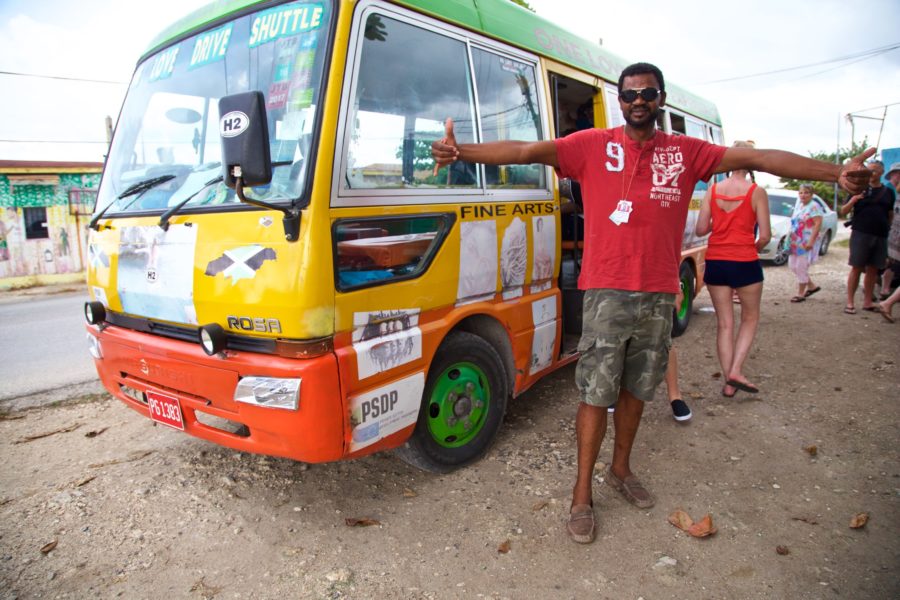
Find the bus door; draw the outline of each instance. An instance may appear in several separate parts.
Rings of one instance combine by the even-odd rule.
[[[559,281],[563,306],[563,338],[561,346],[561,357],[574,353],[581,333],[583,292],[578,289],[577,281],[580,272],[581,256],[583,250],[584,226],[580,187],[579,182],[569,179],[559,181],[561,214],[561,263]],[[549,74],[550,93],[554,126],[557,137],[563,137],[580,130],[604,126],[606,121],[603,106],[596,79],[561,65],[552,65]]]

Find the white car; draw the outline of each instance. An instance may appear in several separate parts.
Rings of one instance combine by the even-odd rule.
[[[791,216],[798,199],[798,192],[794,190],[778,189],[767,189],[769,203],[772,239],[759,253],[759,259],[771,261],[776,265],[782,265],[787,263],[789,251],[789,237],[791,226]],[[837,215],[818,195],[814,195],[812,201],[818,203],[824,214],[820,236],[822,240],[820,247],[820,255],[825,255],[828,251],[830,244],[837,232]]]

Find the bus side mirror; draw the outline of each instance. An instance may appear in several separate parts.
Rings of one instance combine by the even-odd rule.
[[[222,97],[219,101],[219,131],[222,142],[223,181],[229,188],[233,189],[241,202],[259,207],[282,212],[285,240],[293,242],[299,238],[300,212],[297,208],[272,204],[258,199],[247,197],[244,192],[245,187],[249,188],[270,184],[273,174],[273,166],[270,153],[268,127],[264,96],[259,90]]]
[[[235,190],[237,179],[241,178],[241,185],[247,187],[265,185],[271,182],[273,169],[270,154],[269,137],[264,95],[259,91],[252,91],[222,97],[219,101],[219,130],[222,146],[222,157],[224,184]]]

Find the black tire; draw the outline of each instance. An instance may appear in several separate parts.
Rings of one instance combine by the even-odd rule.
[[[774,258],[772,260],[773,264],[777,266],[781,266],[785,265],[788,261],[789,253],[789,247],[787,243],[787,238],[782,238],[779,242]]]
[[[689,262],[685,261],[681,263],[679,271],[679,278],[682,292],[684,297],[680,306],[675,306],[673,310],[672,333],[673,338],[681,335],[687,330],[691,317],[696,287],[696,276],[693,268]]]
[[[831,230],[825,232],[820,248],[819,253],[820,256],[825,256],[829,250],[830,244],[832,237]]]
[[[506,374],[501,357],[491,345],[479,336],[464,331],[453,331],[441,344],[430,366],[416,427],[406,444],[397,450],[398,456],[409,464],[429,472],[446,473],[478,460],[486,453],[495,439],[504,418],[508,392]],[[463,430],[467,421],[471,427]]]

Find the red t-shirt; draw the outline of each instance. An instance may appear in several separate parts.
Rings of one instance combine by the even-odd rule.
[[[679,290],[678,276],[684,227],[692,195],[697,181],[709,179],[727,148],[686,136],[670,136],[659,130],[643,147],[624,134],[624,127],[617,128],[584,130],[556,140],[560,176],[573,178],[581,183],[585,217],[585,251],[579,283],[581,289],[606,288],[633,291],[675,293]],[[620,224],[611,219],[614,213]],[[628,220],[621,222],[624,213]]]

